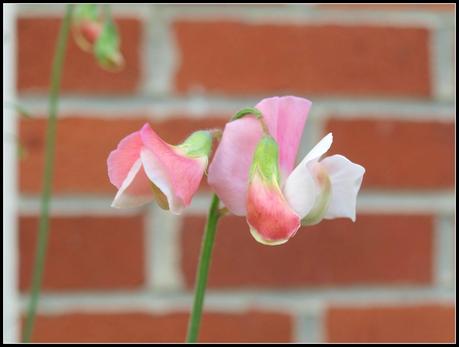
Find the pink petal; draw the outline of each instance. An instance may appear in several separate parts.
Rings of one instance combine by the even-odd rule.
[[[252,117],[246,117],[241,119],[230,122],[226,124],[220,143],[216,151],[208,170],[208,182],[227,208],[235,215],[244,216],[246,212],[247,195],[249,172],[254,152],[257,145],[262,135],[262,130],[258,121]]]
[[[142,150],[142,160],[147,175],[167,197],[172,212],[179,213],[182,208],[190,204],[192,197],[198,189],[207,164],[207,157],[190,158],[183,155],[172,146],[163,141],[151,128],[147,123],[140,131],[143,144],[148,151]]]
[[[139,159],[142,146],[142,142],[139,130],[127,136],[120,141],[116,149],[109,154],[107,161],[108,171],[108,175],[111,183],[119,189],[135,162]]]
[[[142,167],[141,159],[138,159],[129,171],[119,189],[112,204],[112,207],[119,208],[126,208],[137,207],[147,203],[153,200],[153,195],[151,189],[151,183],[148,179]]]
[[[111,152],[107,160],[109,180],[119,189],[112,204],[113,207],[121,208],[124,207],[135,207],[145,204],[153,199],[150,182],[146,176],[141,164],[140,157],[140,151],[143,145],[140,135],[138,131],[129,135],[122,139],[115,150]]]
[[[261,111],[271,134],[275,139],[279,146],[279,161],[282,177],[285,179],[290,173],[294,166],[303,130],[311,105],[310,101],[303,98],[292,96],[286,96],[282,97],[274,97],[263,99],[255,107]]]
[[[300,218],[290,207],[276,184],[264,182],[257,173],[252,177],[252,181],[249,186],[247,205],[247,221],[251,229],[251,232],[257,241],[269,245],[278,245],[286,242],[296,233],[300,226]]]

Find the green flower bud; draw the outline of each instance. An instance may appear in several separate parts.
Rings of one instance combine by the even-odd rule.
[[[116,71],[121,69],[124,65],[124,59],[120,51],[120,41],[116,26],[115,25],[111,18],[107,18],[104,22],[101,32],[95,44],[94,49],[94,53],[97,60],[102,67],[108,70],[112,71]]]

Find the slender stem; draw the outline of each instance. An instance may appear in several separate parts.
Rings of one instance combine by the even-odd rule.
[[[194,302],[188,328],[187,342],[196,342],[198,337],[202,313],[205,293],[207,283],[208,273],[210,266],[213,246],[215,238],[217,224],[220,217],[219,208],[219,198],[214,194],[210,207],[206,226],[201,248],[201,252],[196,279]]]
[[[41,211],[39,224],[38,237],[31,289],[31,295],[28,309],[28,313],[23,332],[23,342],[29,342],[32,334],[36,314],[36,310],[40,293],[46,252],[48,235],[49,205],[52,185],[55,150],[56,124],[58,104],[61,76],[71,18],[71,14],[73,9],[73,5],[67,5],[66,13],[63,21],[61,25],[53,62],[51,76],[51,85],[49,95],[49,115],[46,134],[44,174],[43,175],[43,188],[41,198]]]

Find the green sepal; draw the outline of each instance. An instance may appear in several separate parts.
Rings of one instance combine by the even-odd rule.
[[[199,157],[208,156],[212,148],[212,136],[211,131],[201,130],[193,133],[182,143],[176,146],[181,152],[187,156],[192,157]]]
[[[320,184],[321,190],[314,203],[314,205],[310,212],[300,221],[303,226],[314,225],[320,222],[323,218],[328,208],[331,198],[332,191],[332,187],[330,179],[328,175],[325,170],[321,168],[318,174],[318,179]]]
[[[250,171],[250,180],[252,180],[254,174],[256,173],[266,180],[270,182],[278,184],[280,181],[280,176],[278,160],[279,155],[278,152],[279,152],[278,145],[274,139],[274,138],[269,135],[264,135],[259,142],[256,147]]]
[[[242,118],[247,115],[253,115],[257,118],[261,118],[262,116],[262,112],[255,108],[244,108],[235,114],[231,119],[231,121],[236,120]]]
[[[101,66],[109,70],[112,70],[120,68],[123,62],[123,59],[119,49],[120,45],[120,41],[116,26],[111,18],[107,17],[104,21],[102,31],[95,44],[94,49],[94,53],[96,58]]]

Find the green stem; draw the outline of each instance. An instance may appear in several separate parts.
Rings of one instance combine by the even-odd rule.
[[[187,342],[196,342],[198,337],[205,293],[207,283],[208,273],[210,267],[212,251],[216,232],[216,226],[221,215],[219,212],[219,198],[214,194],[210,207],[206,226],[201,248],[201,252],[196,279],[194,302],[188,328]]]
[[[48,235],[49,205],[52,186],[56,136],[56,124],[58,104],[61,76],[71,18],[71,14],[73,9],[73,5],[67,5],[65,17],[61,25],[53,62],[51,76],[51,84],[49,96],[49,115],[46,134],[44,174],[43,175],[43,188],[41,198],[41,211],[39,225],[37,246],[33,274],[28,312],[23,332],[23,342],[29,342],[32,334],[40,292],[46,252]]]

